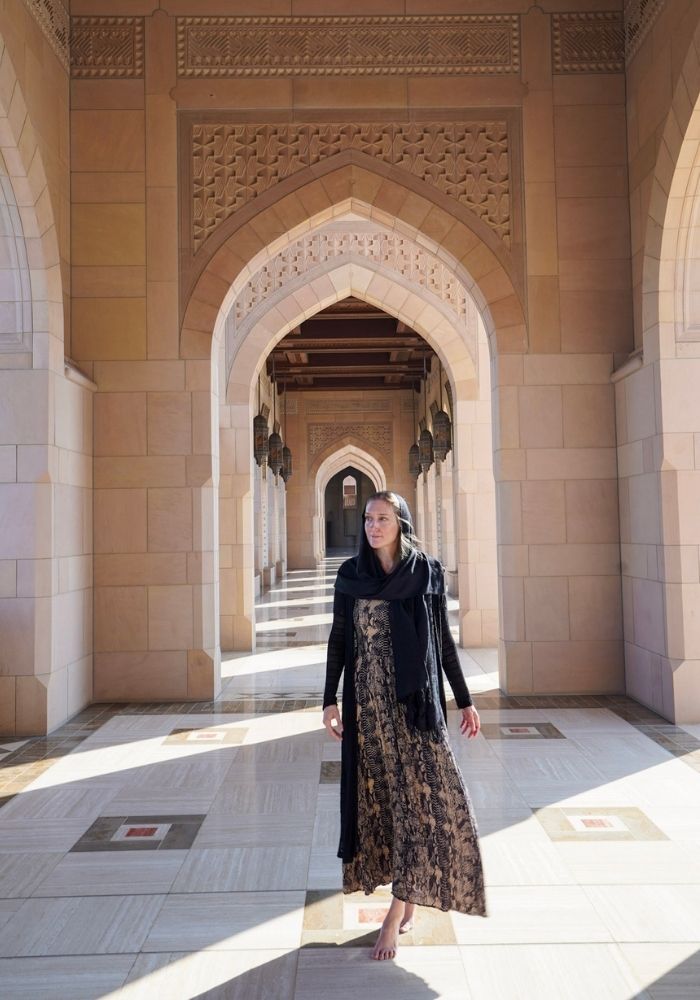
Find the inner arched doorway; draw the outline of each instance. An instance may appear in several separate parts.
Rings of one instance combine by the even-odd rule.
[[[325,549],[328,556],[337,555],[356,551],[362,530],[361,515],[366,501],[375,491],[375,487],[369,477],[349,464],[330,479],[324,491],[324,507]]]

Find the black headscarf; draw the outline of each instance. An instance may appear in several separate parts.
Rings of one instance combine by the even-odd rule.
[[[392,648],[395,670],[397,699],[406,706],[408,724],[419,730],[434,730],[440,722],[439,696],[431,684],[430,663],[436,653],[431,647],[431,633],[426,600],[428,595],[444,593],[444,579],[441,565],[411,545],[409,551],[388,575],[384,572],[364,533],[364,515],[363,511],[362,540],[358,556],[345,562],[340,568],[335,586],[338,591],[351,597],[388,601]],[[399,503],[399,522],[402,534],[411,544],[415,537],[409,508],[403,497],[393,493]]]

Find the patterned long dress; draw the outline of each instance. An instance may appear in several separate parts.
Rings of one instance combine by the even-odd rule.
[[[476,823],[470,799],[449,743],[445,724],[437,734],[408,729],[404,706],[397,702],[387,601],[357,599],[354,606],[355,674],[358,732],[358,850],[352,862],[343,865],[343,892],[363,891],[368,894],[391,881],[394,897],[421,905],[485,916],[486,908],[483,875]]]

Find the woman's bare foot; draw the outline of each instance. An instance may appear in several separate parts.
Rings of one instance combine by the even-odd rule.
[[[404,914],[399,927],[399,933],[402,934],[412,931],[414,924],[415,903],[405,902]]]
[[[379,935],[371,954],[372,959],[379,960],[392,959],[396,957],[400,927],[404,917],[405,902],[394,898],[380,930]]]

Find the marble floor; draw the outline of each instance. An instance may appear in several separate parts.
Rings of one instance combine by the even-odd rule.
[[[259,599],[257,653],[226,656],[222,696],[209,704],[95,705],[47,738],[0,744],[0,997],[11,998],[230,998],[234,1000],[427,1000],[434,997],[455,1000],[690,1000],[700,996],[700,727],[677,728],[626,697],[515,698],[498,693],[496,654],[488,649],[459,652],[484,725],[477,740],[459,742],[455,712],[449,712],[453,741],[478,817],[487,884],[488,919],[422,909],[395,962],[372,963],[367,951],[390,900],[388,888],[369,896],[342,896],[338,838],[339,751],[320,727],[320,697],[336,560],[317,571],[293,572]]]

